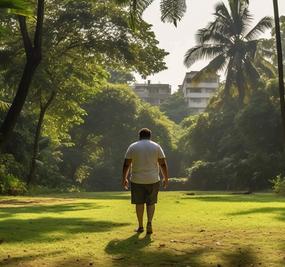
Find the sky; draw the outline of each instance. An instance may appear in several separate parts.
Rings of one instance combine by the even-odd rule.
[[[159,0],[155,0],[151,6],[146,10],[143,17],[149,23],[153,25],[153,29],[159,42],[159,47],[164,49],[170,53],[165,60],[168,69],[151,76],[148,76],[146,80],[143,80],[139,75],[135,75],[137,82],[143,83],[147,80],[151,80],[151,83],[163,83],[170,84],[173,92],[178,89],[178,85],[182,84],[186,71],[199,70],[208,63],[206,61],[202,61],[196,63],[188,69],[184,66],[183,61],[184,55],[187,50],[195,45],[195,35],[198,29],[205,27],[213,18],[214,7],[218,0],[186,0],[187,6],[187,11],[183,19],[178,24],[176,29],[172,24],[166,23],[162,23],[160,19]],[[254,18],[252,23],[253,27],[263,16],[273,16],[273,0],[250,0],[249,9]],[[279,0],[279,11],[280,15],[285,15],[285,0]],[[270,32],[267,32],[263,37],[270,37]]]

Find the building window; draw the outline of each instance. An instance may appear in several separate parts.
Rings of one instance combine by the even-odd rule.
[[[202,101],[202,99],[200,98],[190,98],[190,102],[195,103],[201,103]]]
[[[203,82],[210,83],[214,83],[218,82],[218,78],[216,77],[205,77],[207,78],[203,79]]]
[[[205,89],[206,93],[213,93],[214,91],[215,90],[211,88],[207,88]]]
[[[162,94],[170,94],[170,90],[167,88],[163,89],[159,89],[159,93]]]
[[[151,87],[150,92],[154,94],[158,94],[159,93],[159,89],[157,88],[152,88]]]
[[[202,92],[202,88],[187,88],[187,93],[201,93]]]

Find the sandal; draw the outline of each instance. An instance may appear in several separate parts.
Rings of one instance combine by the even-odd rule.
[[[147,224],[147,234],[152,234],[153,233],[152,224],[153,223],[149,222]]]

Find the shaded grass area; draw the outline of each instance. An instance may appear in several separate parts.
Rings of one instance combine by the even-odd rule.
[[[161,192],[154,222],[154,234],[150,236],[143,234],[136,234],[132,231],[136,226],[135,214],[133,208],[129,203],[129,193],[103,193],[86,193],[64,194],[36,197],[0,197],[0,266],[181,266],[203,267],[214,266],[279,266],[285,266],[285,204],[283,199],[271,194],[237,195],[199,192],[188,196],[186,192]]]

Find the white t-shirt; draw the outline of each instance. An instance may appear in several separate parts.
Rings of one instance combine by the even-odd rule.
[[[159,174],[159,170],[158,159],[165,158],[165,155],[160,145],[152,141],[147,139],[143,139],[130,145],[126,152],[125,159],[132,159],[131,181],[135,183],[142,184],[150,184],[158,182],[160,179]]]

